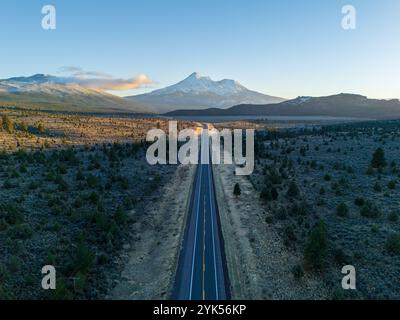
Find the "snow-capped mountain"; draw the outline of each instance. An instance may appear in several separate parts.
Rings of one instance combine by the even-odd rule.
[[[209,77],[201,77],[198,73],[194,73],[182,81],[174,85],[161,89],[152,92],[148,95],[158,96],[157,95],[171,94],[179,92],[192,93],[197,94],[207,92],[213,93],[221,95],[243,92],[247,90],[244,86],[233,80],[226,79],[219,81],[214,81]]]
[[[214,81],[208,77],[201,76],[197,73],[190,74],[190,76],[176,84],[145,94],[127,97],[126,98],[132,101],[140,102],[151,106],[160,113],[168,112],[173,110],[192,109],[204,109],[212,107],[225,109],[234,105],[247,103],[250,104],[261,104],[276,103],[284,101],[284,99],[263,94],[247,89],[239,83],[233,80],[226,79],[219,81]]]
[[[75,82],[74,78],[58,77],[50,75],[37,74],[29,77],[17,77],[0,80],[0,105],[7,105],[33,107],[39,107],[43,109],[75,111],[102,111],[106,112],[113,111],[148,112],[149,110],[144,106],[107,93],[101,90],[85,87],[80,85]]]

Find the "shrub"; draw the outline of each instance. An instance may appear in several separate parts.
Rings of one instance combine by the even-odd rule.
[[[32,227],[31,229],[30,225],[25,223],[26,224],[21,224],[17,225],[10,229],[9,228],[8,235],[13,239],[18,239],[25,240],[31,238],[33,234]]]
[[[386,242],[385,247],[387,251],[391,254],[396,255],[400,255],[400,234],[393,234],[391,235],[390,235]]]
[[[374,153],[371,161],[371,165],[373,168],[377,168],[377,169],[385,167],[387,163],[386,162],[385,158],[384,151],[382,148],[378,148]]]
[[[300,192],[300,191],[295,181],[291,181],[288,188],[287,192],[287,196],[290,198],[294,198],[299,196]]]
[[[37,127],[38,132],[40,133],[44,133],[46,131],[44,126],[43,123],[39,123]]]
[[[273,217],[271,215],[267,215],[269,216],[266,216],[265,221],[267,224],[272,224],[273,222]]]
[[[100,212],[101,211],[96,211],[93,216],[93,218],[94,222],[99,229],[99,230],[104,231],[106,231],[109,226],[107,219],[104,213]]]
[[[21,164],[23,165],[20,165],[19,169],[20,173],[27,173],[27,169],[25,165]]]
[[[234,193],[235,197],[239,197],[241,195],[241,191],[240,186],[237,182],[234,186],[233,195]]]
[[[0,284],[0,300],[15,300],[15,297],[12,291],[11,290],[6,288]]]
[[[374,174],[374,170],[372,166],[370,166],[372,165],[368,166],[368,168],[366,172],[367,175],[373,175]]]
[[[364,198],[360,197],[358,197],[354,200],[354,204],[357,206],[362,207],[365,203],[365,202]]]
[[[374,191],[379,192],[383,191],[382,190],[382,188],[378,182],[375,182],[374,186],[373,187]]]
[[[46,175],[46,181],[55,181],[56,179],[55,173],[53,171],[49,171]]]
[[[278,193],[277,189],[272,185],[273,184],[267,183],[262,190],[260,195],[261,199],[268,201],[275,200],[279,199],[278,198]]]
[[[296,265],[292,268],[292,273],[296,280],[297,279],[301,279],[304,275],[304,270],[302,266],[298,264]]]
[[[112,241],[114,239],[118,232],[118,226],[117,226],[115,221],[113,221],[109,226],[109,228],[106,234],[106,240],[108,241]]]
[[[5,265],[1,264],[0,265],[0,280],[3,284],[5,281],[5,280],[9,278],[10,274],[7,267]]]
[[[28,187],[30,190],[34,190],[38,188],[39,184],[37,182],[33,181],[31,181],[28,186]]]
[[[79,208],[83,206],[84,203],[83,202],[82,198],[79,196],[77,196],[73,204],[73,205],[75,208]]]
[[[12,133],[14,132],[15,128],[14,124],[10,118],[8,116],[4,115],[2,117],[2,126],[5,131],[11,134]]]
[[[396,188],[396,182],[394,180],[390,180],[392,181],[389,181],[388,186],[388,188],[392,190]]]
[[[87,274],[93,265],[95,258],[95,254],[90,251],[86,244],[81,241],[80,242],[77,247],[75,254],[72,260],[73,266],[72,266],[74,273],[78,273],[79,272],[83,274]]]
[[[374,204],[368,201],[361,207],[360,212],[361,216],[369,218],[378,218],[380,215],[381,214],[379,208]]]
[[[280,206],[276,213],[276,216],[278,220],[286,220],[287,218],[287,211],[285,207],[281,206],[281,208]]]
[[[97,204],[97,203],[99,199],[99,197],[97,193],[93,191],[89,196],[88,199],[93,204]]]
[[[129,187],[129,182],[127,178],[126,177],[122,177],[120,181],[120,185],[123,190],[127,190]],[[158,186],[158,183],[157,184]]]
[[[86,178],[85,177],[81,169],[79,169],[76,175],[76,180],[78,181],[82,181]]]
[[[276,169],[271,169],[267,177],[266,176],[266,181],[273,184],[274,185],[283,183],[282,182],[282,178],[280,174],[278,173]]]
[[[395,211],[393,211],[389,214],[388,219],[391,222],[398,222],[399,218],[399,216],[397,212]]]
[[[342,248],[338,248],[333,251],[334,260],[340,265],[344,265],[349,262],[348,260],[349,258],[347,254],[346,254]]]
[[[56,261],[56,256],[54,254],[50,253],[49,252],[44,261],[45,266],[46,265],[55,265]]]
[[[285,240],[289,243],[291,243],[297,240],[297,238],[295,232],[295,228],[291,225],[290,225],[286,227],[284,231]]]
[[[371,232],[376,233],[380,232],[379,231],[379,229],[378,225],[375,224],[371,226]],[[368,242],[368,239],[364,240]]]
[[[115,222],[119,225],[125,224],[128,220],[128,216],[125,210],[120,206],[119,206],[116,211],[114,217]]]
[[[87,178],[86,176],[86,182],[88,187],[90,188],[94,188],[98,186],[99,182],[97,176],[91,174],[88,174]]]
[[[5,219],[0,219],[0,232],[7,230],[8,226],[7,221],[6,223]]]
[[[324,179],[326,181],[331,181],[331,176],[329,174],[325,174]]]
[[[310,209],[310,208],[309,204],[305,201],[301,201],[300,203],[294,203],[291,208],[290,211],[291,215],[296,216],[306,216],[308,213]]]
[[[19,271],[21,269],[21,265],[23,264],[22,260],[18,257],[16,256],[12,256],[10,259],[8,266],[8,267],[11,272],[11,273],[15,273]]]
[[[73,295],[67,286],[65,279],[57,277],[56,284],[56,289],[54,290],[52,290],[53,298],[56,300],[71,300],[73,299]]]
[[[11,184],[13,183],[9,180],[7,180],[3,183],[3,187],[6,189],[9,189],[14,188],[14,184]]]
[[[7,204],[0,204],[0,219],[3,218],[8,224],[13,225],[22,223],[24,220],[24,215],[22,209],[15,205],[10,203],[5,203]]]
[[[63,192],[68,191],[68,186],[67,182],[63,179],[60,179],[58,182],[58,190]]]
[[[59,164],[57,167],[57,169],[58,173],[63,175],[67,173],[67,168],[65,164]]]
[[[326,256],[327,252],[328,245],[327,234],[327,229],[325,224],[323,221],[319,221],[314,227],[311,232],[307,241],[304,253],[305,262],[307,266],[315,269],[319,269],[323,267],[324,260]]]
[[[98,256],[97,260],[98,264],[102,265],[106,265],[110,260],[110,259],[106,253],[100,253]]]
[[[336,209],[336,215],[340,217],[347,217],[348,215],[348,210],[349,212],[347,205],[343,202],[339,204]]]
[[[75,275],[74,279],[75,278],[74,286],[74,290],[79,293],[82,293],[86,286],[87,282],[87,276],[84,274],[80,272],[79,272]]]

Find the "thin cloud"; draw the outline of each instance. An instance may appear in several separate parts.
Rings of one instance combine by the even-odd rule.
[[[112,76],[106,73],[97,71],[87,71],[82,68],[73,66],[62,66],[58,71],[59,74],[65,74],[72,77],[83,78],[112,78]]]
[[[152,80],[145,75],[139,75],[135,77],[128,79],[105,79],[100,78],[86,79],[76,78],[76,82],[81,85],[86,87],[104,90],[118,91],[135,89],[143,87],[148,86],[154,83]]]
[[[147,75],[141,74],[135,77],[129,78],[127,79],[115,78],[108,74],[102,72],[94,71],[86,71],[79,67],[69,66],[65,66],[60,68],[58,73],[61,73],[66,75],[64,78],[66,83],[74,84],[78,84],[85,87],[94,89],[116,91],[130,90],[148,86],[149,86],[155,83]]]

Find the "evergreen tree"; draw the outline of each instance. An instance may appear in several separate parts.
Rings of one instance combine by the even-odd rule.
[[[374,168],[381,168],[385,167],[387,163],[385,158],[384,151],[382,148],[378,148],[374,153],[371,162],[371,166]]]
[[[234,191],[233,192],[236,197],[236,198],[240,196],[241,195],[241,191],[240,187],[238,183],[236,183],[234,187]]]

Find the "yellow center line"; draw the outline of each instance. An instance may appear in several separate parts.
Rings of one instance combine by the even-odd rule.
[[[205,290],[205,242],[206,230],[205,225],[206,227],[205,220],[205,215],[206,199],[204,194],[203,216],[203,261],[202,284],[203,289],[202,290],[203,299],[204,301],[206,297]]]

